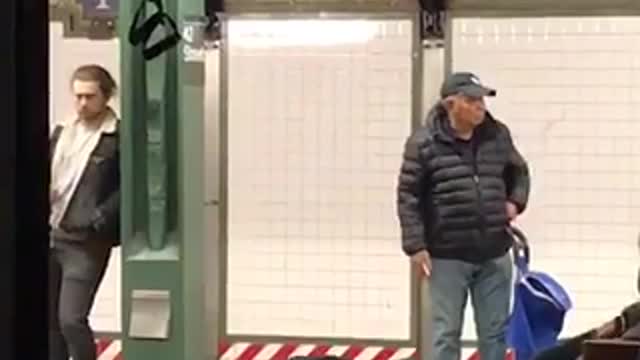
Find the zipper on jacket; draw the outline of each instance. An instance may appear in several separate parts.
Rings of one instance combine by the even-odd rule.
[[[476,199],[476,216],[478,220],[481,235],[483,239],[487,239],[487,227],[482,204],[480,186],[480,178],[478,168],[477,154],[480,146],[479,139],[472,137],[470,147],[471,145],[471,158],[467,157],[458,145],[455,140],[448,143],[461,158],[463,162],[471,166],[472,172],[472,180],[474,184]]]
[[[476,195],[476,205],[478,220],[479,220],[480,230],[484,238],[486,238],[486,221],[485,217],[483,213],[481,196],[480,185],[480,181],[477,160],[477,149],[473,148],[472,151],[472,157],[473,179]]]

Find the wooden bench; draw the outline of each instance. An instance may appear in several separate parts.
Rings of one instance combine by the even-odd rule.
[[[583,342],[583,348],[584,360],[640,360],[640,341],[633,341],[617,339],[613,339],[611,340],[591,340]]]

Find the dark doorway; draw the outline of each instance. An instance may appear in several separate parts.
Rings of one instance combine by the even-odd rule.
[[[4,0],[0,17],[0,255],[0,359],[29,359],[38,360],[47,358],[47,322],[48,182],[48,2],[41,0]]]

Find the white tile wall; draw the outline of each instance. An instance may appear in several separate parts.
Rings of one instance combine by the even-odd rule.
[[[274,335],[406,339],[409,335],[409,270],[406,258],[400,254],[399,231],[395,213],[395,188],[404,140],[411,130],[411,25],[409,21],[261,21],[231,20],[229,27],[229,146],[228,287],[227,330],[233,334],[267,334]],[[318,35],[300,39],[295,35],[301,33]]]
[[[640,19],[633,17],[618,18],[460,19],[454,22],[453,69],[475,71],[487,83],[497,87],[499,96],[489,103],[495,114],[509,125],[520,148],[531,165],[533,183],[531,207],[518,223],[530,236],[533,258],[533,268],[549,272],[568,288],[576,307],[569,313],[564,335],[573,334],[596,325],[618,313],[622,307],[636,299],[635,279],[638,262],[636,245],[640,216],[640,90]],[[467,338],[474,338],[474,327],[469,316],[464,333]]]
[[[117,40],[105,41],[93,41],[86,39],[64,38],[62,24],[58,22],[50,23],[50,117],[51,131],[54,124],[63,120],[68,116],[73,115],[73,100],[70,90],[70,78],[76,67],[90,63],[100,64],[110,71],[114,79],[119,79],[120,71],[119,45]],[[106,274],[97,296],[90,320],[94,330],[101,332],[119,332],[121,328],[120,321],[121,302],[120,297],[120,250],[115,248]],[[120,112],[117,98],[112,105],[116,112]]]

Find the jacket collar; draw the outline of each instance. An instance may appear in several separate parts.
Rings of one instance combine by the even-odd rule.
[[[455,143],[456,140],[455,133],[448,118],[447,112],[444,106],[439,102],[432,107],[427,116],[426,122],[426,126],[434,136],[434,139],[447,143]],[[494,117],[487,110],[483,123],[474,130],[482,139],[486,139],[495,135],[497,130],[497,123]]]
[[[117,116],[111,107],[109,107],[106,112],[99,129],[99,132],[106,134],[114,134],[117,130],[118,120]],[[77,116],[68,118],[59,124],[62,128],[72,126],[80,120]]]

